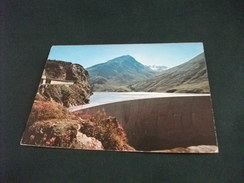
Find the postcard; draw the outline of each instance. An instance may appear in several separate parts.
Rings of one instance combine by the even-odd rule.
[[[32,107],[20,144],[26,146],[88,150],[162,153],[218,153],[218,149],[215,126],[206,61],[204,51],[203,43],[194,42],[192,43],[161,43],[139,44],[81,45],[56,45],[51,47]]]

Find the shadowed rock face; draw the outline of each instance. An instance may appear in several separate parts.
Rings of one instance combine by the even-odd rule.
[[[71,85],[61,84],[45,84],[40,86],[38,92],[36,96],[36,100],[52,100],[56,102],[60,103],[67,107],[77,105],[81,105],[85,104],[89,102],[89,98],[92,93],[90,86],[88,82],[88,73],[81,65],[77,64],[73,64],[69,62],[57,61],[48,60],[45,67],[45,71],[47,79],[52,80],[58,80],[63,81],[67,80],[72,81],[75,83]]]
[[[52,60],[48,60],[46,63],[45,68],[47,78],[62,80],[72,80],[78,82],[80,82],[87,81],[88,73],[81,65],[77,64],[72,64],[71,62],[57,61]]]
[[[188,97],[177,97],[146,99],[127,101],[114,103],[98,106],[82,110],[89,112],[93,112],[99,110],[104,109],[108,115],[115,116],[121,123],[127,134],[129,144],[138,150],[160,150],[179,147],[185,147],[197,145],[216,145],[215,129],[214,124],[210,96],[190,96]]]

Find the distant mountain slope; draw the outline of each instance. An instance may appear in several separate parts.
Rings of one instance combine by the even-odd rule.
[[[209,91],[209,86],[207,72],[205,62],[205,58],[204,53],[201,53],[201,54],[195,57],[189,61],[185,63],[167,70],[162,72],[162,73],[152,78],[133,84],[132,87],[135,91],[144,91],[167,92],[175,92],[198,93],[208,93]]]
[[[148,65],[149,68],[157,72],[160,72],[165,70],[168,68],[166,66],[162,66],[152,65]]]
[[[126,55],[124,56],[118,57],[108,61],[104,63],[98,64],[88,68],[87,69],[89,73],[89,80],[93,88],[93,91],[130,91],[131,89],[127,86],[135,82],[147,79],[155,75],[156,72],[151,69],[148,67],[135,60],[132,56]]]

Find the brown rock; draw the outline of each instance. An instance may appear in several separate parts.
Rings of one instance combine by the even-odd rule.
[[[44,71],[46,78],[46,82],[40,84],[38,92],[36,96],[36,100],[42,99],[40,100],[54,101],[62,104],[66,107],[77,105],[81,105],[89,102],[89,98],[92,93],[91,88],[88,82],[88,73],[81,65],[77,64],[73,64],[69,62],[58,61],[48,60],[45,67]]]

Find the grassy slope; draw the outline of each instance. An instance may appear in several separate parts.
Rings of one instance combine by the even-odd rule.
[[[135,88],[135,91],[145,91],[168,92],[182,92],[201,93],[205,93],[209,92],[209,86],[206,67],[204,53],[202,53],[189,61],[185,63],[175,67],[162,72],[162,73],[152,78],[150,78],[146,80],[132,85],[133,88]]]

